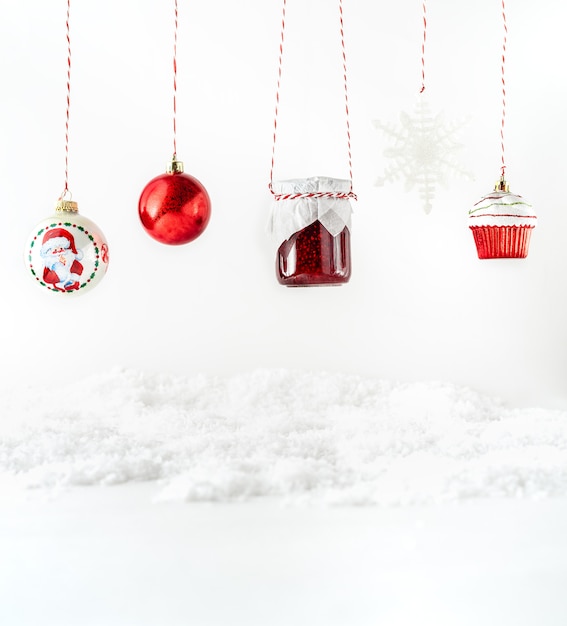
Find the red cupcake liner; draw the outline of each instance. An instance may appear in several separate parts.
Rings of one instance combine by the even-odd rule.
[[[503,258],[523,258],[527,257],[531,235],[534,226],[471,226],[477,249],[478,259]]]

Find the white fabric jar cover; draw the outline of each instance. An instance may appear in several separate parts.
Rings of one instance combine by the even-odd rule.
[[[348,196],[339,198],[315,196],[273,200],[269,229],[278,246],[294,234],[318,220],[329,232],[332,236],[336,236],[342,232],[345,227],[351,230],[351,222],[352,208]],[[301,194],[335,193],[348,194],[352,191],[351,181],[326,177],[313,177],[304,179],[292,179],[272,182],[272,190],[275,196],[283,196]]]

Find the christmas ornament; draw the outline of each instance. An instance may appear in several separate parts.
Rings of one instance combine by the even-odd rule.
[[[172,245],[186,244],[200,236],[209,222],[211,210],[210,198],[204,186],[194,177],[184,173],[183,163],[177,159],[176,122],[178,4],[175,1],[174,11],[175,17],[173,63],[173,156],[164,174],[157,176],[146,185],[141,194],[138,206],[139,217],[143,227],[150,236],[161,243]]]
[[[406,191],[417,190],[423,204],[423,210],[428,214],[432,210],[433,202],[438,185],[446,186],[449,178],[455,176],[472,178],[471,174],[460,165],[457,158],[463,146],[457,141],[458,132],[467,122],[446,121],[443,113],[432,114],[425,97],[425,49],[427,30],[426,2],[423,0],[423,37],[421,49],[421,88],[413,114],[400,112],[400,124],[385,123],[374,119],[373,124],[376,129],[380,130],[390,143],[384,150],[383,155],[392,162],[386,166],[383,175],[376,178],[375,185],[380,186],[403,179]]]
[[[291,287],[306,286],[340,285],[349,281],[351,274],[350,232],[352,210],[349,199],[357,199],[352,188],[352,165],[345,47],[344,36],[342,0],[339,0],[339,11],[344,83],[348,159],[350,178],[346,180],[318,176],[309,178],[278,181],[273,180],[281,76],[285,27],[286,0],[283,0],[282,20],[271,167],[269,188],[274,198],[270,222],[270,230],[278,246],[276,257],[276,276],[280,284]]]
[[[67,0],[66,35],[68,49],[67,68],[67,99],[65,137],[65,183],[63,192],[55,205],[55,213],[39,222],[32,231],[25,246],[25,262],[30,274],[38,285],[52,292],[70,294],[85,293],[97,285],[105,274],[108,266],[109,254],[107,241],[99,228],[90,220],[78,214],[78,205],[72,199],[68,184],[71,52],[69,20],[71,0]]]
[[[26,263],[37,284],[53,292],[68,293],[83,293],[93,288],[105,275],[108,265],[108,245],[104,236],[98,227],[90,220],[78,213],[77,203],[69,200],[59,200],[56,205],[55,214],[42,220],[33,230],[26,246]]]
[[[278,248],[276,270],[277,279],[283,285],[294,286],[340,284],[348,282],[351,272],[350,235],[352,209],[349,201],[350,181],[321,177],[273,182],[273,188],[276,195],[272,215],[272,231],[278,241],[284,241]]]
[[[147,233],[159,242],[172,245],[185,244],[197,238],[204,230],[208,223],[210,216],[210,201],[207,191],[197,179],[183,172],[183,163],[176,160],[175,155],[172,161],[168,166],[166,173],[156,177],[149,182],[142,192],[139,202],[139,215],[143,226]]]
[[[383,152],[384,157],[391,160],[391,164],[387,165],[382,176],[377,177],[375,186],[383,186],[403,179],[406,193],[416,189],[422,202],[422,208],[427,215],[431,212],[438,185],[447,186],[449,178],[456,176],[467,178],[473,178],[458,162],[457,157],[463,146],[457,141],[458,132],[467,122],[447,122],[443,113],[432,114],[428,102],[420,95],[412,115],[401,111],[399,125],[374,120],[374,127],[381,130],[391,143]]]
[[[504,131],[506,112],[506,94],[505,71],[507,32],[505,2],[502,0],[502,15],[504,32],[501,62],[502,106],[502,115],[500,128],[501,148],[501,175],[499,180],[496,184],[494,192],[483,197],[469,212],[468,222],[474,238],[479,259],[504,258],[524,258],[528,255],[531,233],[537,222],[537,218],[530,205],[523,200],[520,196],[510,193],[508,184],[505,178],[506,165],[505,160],[505,152]]]
[[[496,186],[495,191],[483,197],[469,212],[469,226],[473,234],[477,249],[479,259],[498,258],[525,258],[528,252],[531,233],[537,222],[537,218],[532,209],[531,205],[524,201],[522,197],[510,193],[507,182],[502,178]]]

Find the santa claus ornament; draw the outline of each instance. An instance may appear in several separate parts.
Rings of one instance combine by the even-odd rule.
[[[484,196],[469,210],[468,217],[469,226],[473,234],[479,259],[510,258],[527,258],[532,230],[536,226],[537,218],[531,206],[521,196],[511,193],[505,177],[505,169],[504,128],[506,111],[505,66],[507,31],[505,4],[502,0],[502,15],[504,31],[501,66],[502,82],[502,114],[500,134],[501,140],[501,173],[499,181],[495,185],[494,191]]]
[[[63,192],[56,204],[54,214],[40,221],[32,231],[25,248],[25,262],[31,276],[37,285],[53,293],[74,294],[83,293],[93,288],[105,275],[108,264],[108,244],[100,229],[90,220],[78,214],[78,203],[72,201],[68,185],[68,174],[70,91],[71,52],[69,30],[70,0],[67,1],[66,37],[68,48],[67,71],[67,97],[65,147],[65,183]]]
[[[78,214],[77,203],[69,200],[59,200],[56,205],[55,214],[42,220],[32,231],[26,247],[26,262],[30,272],[38,285],[52,292],[65,293],[83,293],[93,288],[105,275],[108,265],[108,245],[104,236],[98,227],[90,220]]]
[[[356,198],[352,186],[352,167],[345,46],[344,41],[342,0],[339,0],[339,11],[344,83],[349,179],[339,179],[322,176],[277,181],[273,180],[275,150],[285,25],[286,0],[283,1],[280,48],[270,179],[269,187],[274,199],[270,223],[270,229],[277,246],[276,261],[276,276],[279,283],[289,287],[340,285],[348,282],[351,276],[351,259],[350,236],[352,210],[350,200]]]
[[[161,243],[172,245],[186,244],[200,236],[205,229],[210,219],[211,207],[210,199],[204,186],[194,177],[184,173],[183,163],[177,159],[176,124],[177,57],[178,2],[175,0],[174,12],[175,16],[173,61],[173,156],[164,173],[154,178],[146,185],[141,194],[138,205],[139,218],[144,229],[153,238]]]

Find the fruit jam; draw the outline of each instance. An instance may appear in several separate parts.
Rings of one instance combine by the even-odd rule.
[[[326,228],[317,220],[294,234],[288,239],[282,243],[278,250],[276,262],[276,272],[279,283],[291,287],[341,284],[349,282],[351,271],[350,232],[346,226],[338,235],[332,236]]]

